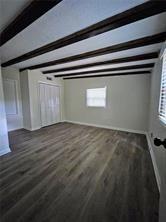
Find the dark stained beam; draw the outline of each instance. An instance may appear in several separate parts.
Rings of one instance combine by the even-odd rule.
[[[120,76],[120,75],[124,76],[129,75],[135,75],[140,74],[138,75],[143,74],[149,74],[152,72],[148,71],[140,71],[136,72],[131,72],[119,73],[109,74],[97,75],[83,76],[69,77],[62,78],[65,80],[70,79],[74,79],[89,78],[104,77],[116,76]]]
[[[105,69],[93,70],[81,72],[73,73],[60,74],[54,75],[54,77],[58,77],[71,76],[84,75],[89,74],[100,73],[109,72],[116,71],[120,71],[131,70],[136,69],[151,68],[154,66],[154,63],[147,63],[149,64],[134,65],[128,66],[118,67]]]
[[[43,63],[36,65],[26,67],[20,70],[21,71],[25,70],[26,69],[37,69],[50,66],[62,64],[70,62],[77,61],[83,59],[92,58],[98,56],[109,54],[115,52],[131,49],[135,48],[149,45],[159,43],[164,42],[166,38],[166,32],[164,32],[150,36],[145,37],[133,40],[126,42],[121,43],[103,48],[92,51],[87,52],[80,54],[64,58],[48,62]],[[4,67],[7,65],[3,64],[2,63],[2,67]]]
[[[60,72],[71,71],[80,69],[89,68],[97,66],[109,65],[113,64],[124,63],[138,61],[153,59],[158,58],[158,52],[151,52],[153,53],[142,54],[134,56],[127,57],[114,59],[100,62],[93,63],[81,65],[68,67],[64,68],[55,69],[51,70],[43,71],[43,74],[56,73]]]
[[[30,2],[30,3],[13,21],[4,29],[0,35],[0,46],[1,46],[27,27],[44,14],[52,8],[62,1],[63,0],[34,0]]]
[[[137,21],[163,12],[166,11],[166,5],[159,1],[149,1],[144,3],[130,9],[99,22],[86,28],[60,39],[43,46],[34,50],[24,54],[16,58],[12,59],[7,62],[3,63],[3,67],[7,66],[24,61],[43,54],[63,47],[95,36],[108,31],[118,28],[123,26]]]

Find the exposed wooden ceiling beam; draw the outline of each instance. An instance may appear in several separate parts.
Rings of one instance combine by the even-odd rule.
[[[14,20],[4,29],[0,35],[0,47],[16,35],[27,27],[44,14],[49,10],[55,6],[60,2],[63,0],[56,0],[42,1],[34,0],[30,2],[30,3]]]
[[[12,59],[7,62],[3,63],[3,67],[7,66],[24,61],[29,59],[57,49],[83,40],[89,38],[93,37],[100,34],[117,28],[134,22],[163,12],[166,11],[166,5],[159,1],[149,1],[135,7],[118,14],[108,18],[95,24],[83,29],[65,37],[50,43],[34,50],[24,54],[16,58]]]
[[[104,77],[116,76],[120,76],[120,75],[124,76],[129,75],[144,74],[149,74],[152,72],[148,71],[139,71],[137,72],[133,72],[119,73],[110,74],[96,75],[84,76],[80,76],[68,77],[62,78],[65,80],[70,79],[74,79],[89,78]]]
[[[124,63],[138,61],[153,59],[158,58],[158,52],[151,52],[153,53],[142,54],[134,56],[127,57],[114,59],[100,62],[93,63],[81,65],[68,67],[64,68],[55,69],[51,70],[43,71],[43,74],[56,73],[60,72],[71,71],[81,69],[94,67],[98,66],[109,65],[113,64]]]
[[[150,63],[146,64],[134,65],[129,66],[117,67],[105,69],[93,70],[86,71],[82,72],[71,73],[61,74],[54,75],[54,77],[58,77],[71,76],[86,75],[87,74],[102,73],[116,71],[121,71],[132,70],[136,69],[151,68],[154,66],[154,63]]]
[[[149,45],[159,43],[165,41],[166,37],[166,32],[164,32],[150,36],[145,37],[133,40],[126,42],[121,43],[103,48],[91,51],[76,55],[60,59],[52,61],[39,64],[31,66],[26,67],[21,69],[20,71],[22,71],[26,69],[37,69],[50,66],[57,65],[70,62],[77,61],[83,59],[92,58],[98,56],[109,54],[115,52],[131,49],[135,48]],[[2,67],[4,67],[7,65],[3,64],[2,63]]]

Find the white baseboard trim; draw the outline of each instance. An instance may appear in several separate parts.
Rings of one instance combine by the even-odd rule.
[[[41,127],[34,127],[36,128],[32,128],[31,131],[33,131],[41,129]]]
[[[17,127],[19,128],[9,129],[8,132],[16,131],[15,130],[23,129],[23,127]]]
[[[143,134],[147,135],[146,134],[146,132],[144,131],[130,129],[122,128],[115,127],[104,125],[92,124],[90,123],[80,122],[68,120],[64,120],[64,122],[67,122],[77,124],[91,126],[96,127],[109,129],[128,132],[134,133]]]
[[[34,131],[40,129],[41,127],[32,128],[24,127],[22,128],[30,131]]]
[[[153,150],[149,134],[147,133],[146,132],[146,136],[148,144],[149,150],[151,157],[154,170],[157,183],[159,191],[160,193],[161,183],[161,179],[159,174],[159,170],[158,169],[156,160]]]
[[[5,147],[4,149],[0,149],[0,156],[4,155],[12,151],[10,149],[9,147]]]
[[[24,127],[22,128],[30,131],[33,131],[41,129],[43,127],[48,127],[52,125],[48,125],[49,126],[40,126],[33,128]],[[53,125],[58,123],[65,122],[65,120],[62,120],[56,123],[52,124]]]

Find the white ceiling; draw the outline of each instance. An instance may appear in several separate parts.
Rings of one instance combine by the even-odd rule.
[[[149,59],[151,60],[147,60],[140,62],[142,61],[138,62],[133,62],[123,63],[121,64],[122,65],[118,64],[118,67],[123,67],[133,65],[138,65],[152,63],[156,61],[156,59]],[[94,70],[94,67],[90,67],[92,68],[87,68],[81,69],[70,71],[59,72],[54,75],[60,74],[73,73],[88,71]],[[95,70],[99,70],[112,68],[116,68],[117,66],[117,64],[113,64],[115,65],[109,65],[97,66],[96,65]],[[148,70],[150,70],[153,68],[148,68]]]
[[[2,63],[28,52],[79,30],[102,20],[106,18],[126,10],[147,1],[141,0],[68,0],[64,0],[49,11],[5,44],[0,48]],[[20,68],[59,59],[97,49],[132,40],[166,31],[166,13],[161,13],[161,14],[153,16],[125,26],[116,29],[76,43],[36,57],[17,64],[14,64],[13,67]],[[133,49],[132,49],[97,57],[78,61],[40,69],[41,70],[46,70],[65,67],[72,66],[94,62],[103,61],[121,57],[124,57],[141,54],[160,50],[162,43],[157,44]],[[5,27],[18,12],[27,4],[28,0],[1,0],[4,11],[2,14],[1,28]],[[102,68],[118,67],[119,66],[129,65],[130,63],[126,64],[120,64],[104,66]],[[143,63],[148,63],[156,60],[147,60]],[[133,64],[140,64],[140,62],[134,62]],[[87,71],[91,69],[83,69]]]
[[[138,69],[126,71],[127,70],[120,71],[116,71],[106,72],[102,72],[95,74],[96,73],[90,74],[85,74],[82,76],[90,76],[104,74],[110,74],[123,73],[127,73],[125,72],[130,73],[128,72],[132,73],[134,70],[134,72],[143,71],[148,71],[152,70],[147,68],[145,69]],[[68,78],[72,77],[76,77],[74,76],[70,75],[72,76],[64,76],[64,78],[67,78],[70,77]]]
[[[42,71],[49,70],[53,69],[62,68],[79,65],[87,64],[95,62],[108,61],[106,60],[116,59],[118,58],[132,56],[141,54],[146,53],[150,53],[155,51],[159,51],[162,45],[162,43],[157,43],[159,44],[155,44],[152,46],[146,46],[133,49],[129,50],[126,50],[118,52],[105,55],[101,56],[93,57],[95,58],[86,59],[79,61],[72,62],[63,64],[59,64],[59,65],[42,68],[40,70]],[[123,63],[119,63],[121,64],[115,65],[118,66],[122,66]],[[148,61],[150,60],[145,60]],[[139,63],[138,61],[137,63]]]
[[[31,1],[32,0],[0,0],[0,16],[1,14],[0,21],[0,31],[4,30],[18,15]]]

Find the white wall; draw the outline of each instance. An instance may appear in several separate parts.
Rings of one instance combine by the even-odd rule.
[[[39,82],[44,82],[46,83],[58,85],[60,87],[61,113],[61,120],[65,119],[64,118],[64,98],[63,94],[64,94],[63,82],[60,78],[56,79],[52,76],[52,81],[46,79],[46,75],[43,75],[40,71],[36,70],[26,70],[22,72],[21,73],[21,87],[23,102],[23,114],[24,128],[31,130],[35,130],[36,129],[41,128],[40,108],[39,95]]]
[[[127,129],[131,131],[146,131],[148,123],[149,102],[150,80],[150,75],[132,75],[128,76],[121,76],[109,77],[85,79],[79,79],[65,80],[64,86],[65,90],[65,110],[66,120],[77,122],[87,123],[92,124],[111,127],[112,128]],[[86,89],[91,88],[104,87],[107,86],[107,104],[106,108],[98,108],[86,107]]]
[[[16,92],[18,112],[16,115],[7,115],[7,123],[8,131],[13,130],[19,129],[23,127],[22,107],[21,97],[20,80],[20,75],[19,70],[14,68],[8,67],[6,68],[2,68],[2,77],[4,81],[4,79],[15,80],[16,82]],[[5,90],[10,90],[10,88],[9,88]],[[11,101],[7,101],[5,102],[9,102]],[[5,95],[4,96],[5,98]]]
[[[20,84],[21,88],[22,104],[23,121],[23,128],[28,129],[30,130],[31,128],[31,120],[30,103],[29,90],[29,86],[28,71],[26,70],[20,73]]]
[[[155,65],[155,66],[152,73],[151,82],[151,91],[150,108],[149,129],[149,137],[151,145],[151,151],[154,156],[154,164],[156,164],[157,168],[157,172],[156,173],[158,180],[159,185],[161,189],[160,208],[160,221],[165,221],[166,217],[166,210],[165,212],[166,206],[166,151],[162,146],[158,147],[154,146],[153,139],[153,138],[158,137],[162,139],[166,138],[166,126],[159,120],[158,113],[159,104],[160,92],[161,77],[162,71],[162,60],[159,58]],[[165,43],[160,54],[160,57],[166,47],[166,43]],[[153,134],[152,138],[151,134]]]
[[[8,139],[7,125],[6,121],[6,117],[4,103],[3,86],[2,83],[1,66],[0,68],[0,156],[9,152],[10,152],[9,144]]]

